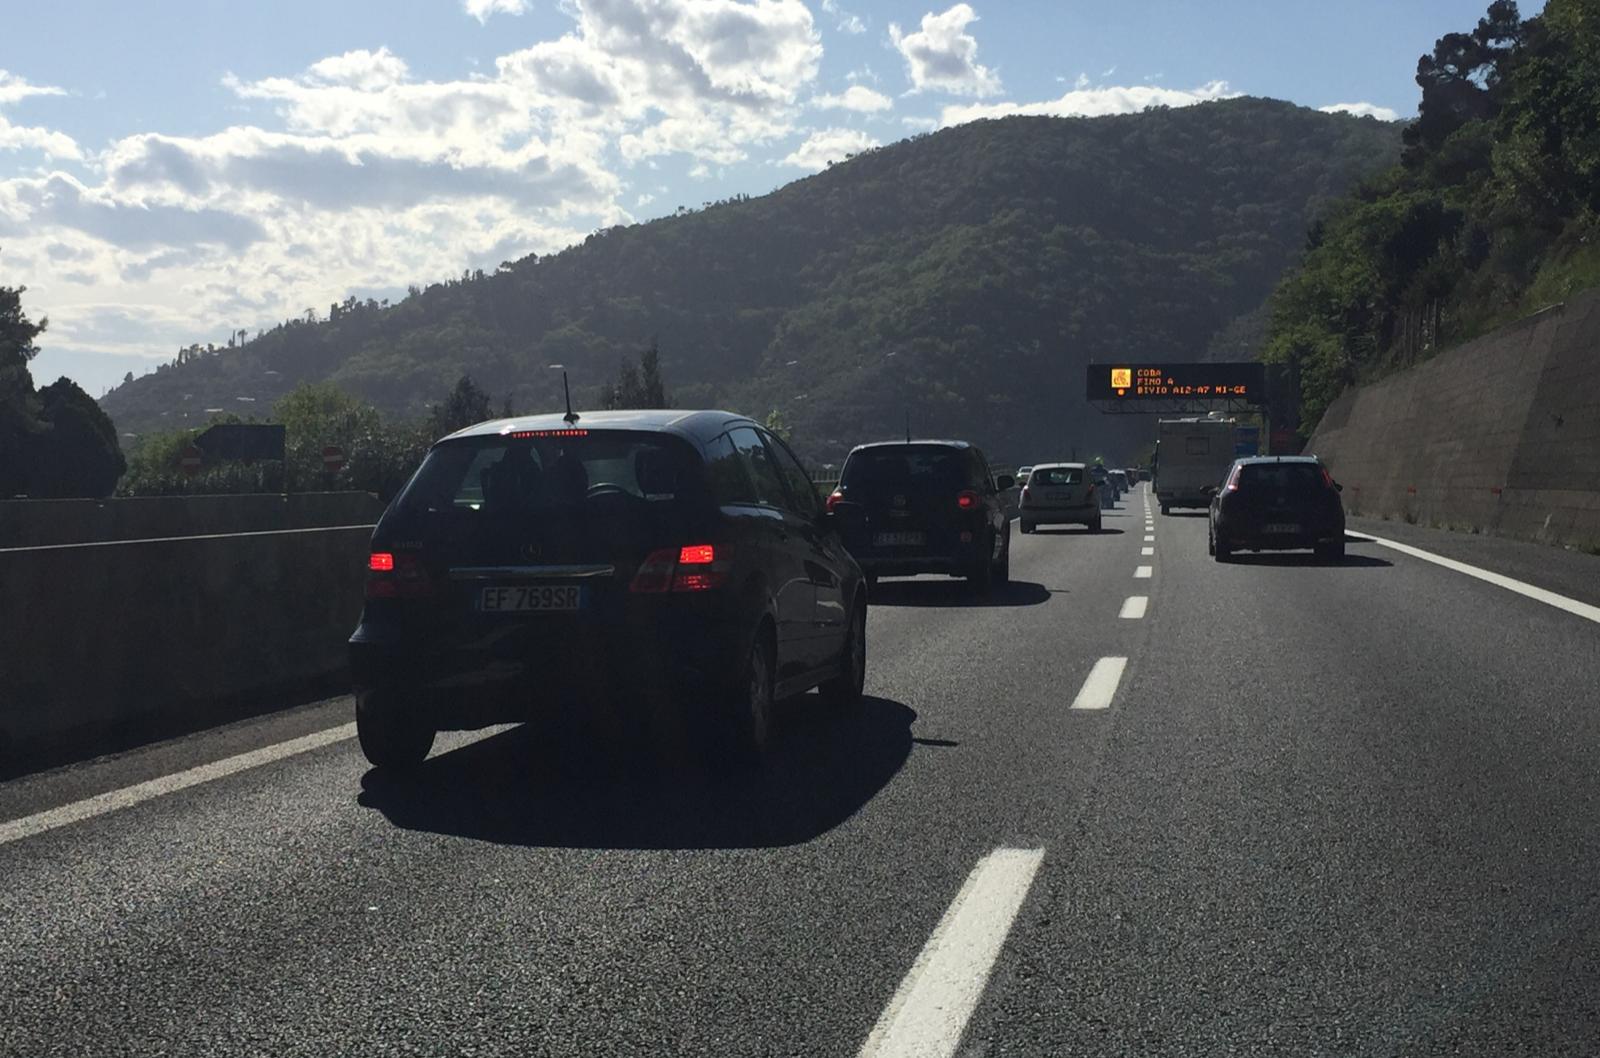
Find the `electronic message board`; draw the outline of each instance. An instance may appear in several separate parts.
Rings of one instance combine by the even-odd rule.
[[[1174,399],[1243,401],[1256,404],[1265,403],[1265,369],[1262,363],[1227,363],[1125,364],[1092,364],[1087,367],[1087,400],[1117,403],[1137,403],[1141,401],[1170,401]]]

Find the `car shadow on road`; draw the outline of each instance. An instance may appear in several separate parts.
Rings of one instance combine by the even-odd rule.
[[[994,584],[987,594],[977,595],[964,579],[881,580],[869,590],[869,606],[943,607],[1008,607],[1037,605],[1048,601],[1052,592],[1039,583],[1013,580]]]
[[[1209,518],[1209,510],[1174,510],[1167,511],[1162,517],[1183,518]]]
[[[1064,526],[1035,526],[1030,535],[1081,536],[1099,536],[1124,535],[1128,530],[1113,528],[1103,528],[1097,531],[1091,531],[1081,527]]]
[[[510,845],[569,848],[642,849],[756,848],[795,845],[814,839],[851,817],[894,777],[912,752],[911,726],[918,714],[900,702],[868,696],[856,711],[845,715],[827,709],[815,693],[781,703],[778,729],[765,767],[753,774],[719,778],[684,740],[666,740],[665,744],[586,737],[547,725],[525,724],[429,759],[413,776],[391,778],[374,769],[365,774],[358,803],[381,812],[396,827]]]
[[[1301,566],[1355,568],[1370,568],[1393,567],[1391,562],[1374,556],[1348,553],[1342,558],[1322,558],[1311,552],[1234,552],[1230,559],[1234,564],[1265,566]]]

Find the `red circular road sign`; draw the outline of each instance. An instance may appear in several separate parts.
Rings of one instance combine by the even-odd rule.
[[[346,458],[343,449],[337,446],[329,445],[322,448],[322,459],[325,470],[331,473],[337,473],[345,464]]]
[[[187,474],[191,476],[199,472],[202,465],[202,452],[192,445],[187,447],[182,451],[179,462],[181,469]]]

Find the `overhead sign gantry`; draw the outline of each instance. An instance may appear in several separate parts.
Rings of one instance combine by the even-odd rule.
[[[1086,398],[1105,412],[1139,414],[1204,412],[1212,410],[1254,411],[1267,403],[1265,364],[1250,362],[1223,362],[1219,363],[1095,364],[1087,365]]]

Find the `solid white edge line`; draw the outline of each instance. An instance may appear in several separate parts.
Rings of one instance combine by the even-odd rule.
[[[356,733],[356,725],[352,722],[143,782],[26,816],[0,823],[0,846],[64,826],[106,814],[194,786],[352,738]]]
[[[1400,552],[1486,582],[1546,604],[1592,622],[1600,623],[1600,607],[1585,603],[1504,575],[1474,566],[1395,541],[1367,534],[1348,531],[1347,535],[1357,539],[1373,542]]]
[[[1148,603],[1148,596],[1131,596],[1125,601],[1118,618],[1125,619],[1141,619],[1146,615]]]
[[[1148,565],[1139,565],[1133,574],[1136,579],[1147,579],[1152,577],[1153,573],[1153,567]]]
[[[860,1058],[948,1058],[956,1052],[968,1021],[984,991],[991,970],[1036,875],[1045,850],[997,848],[978,862],[929,938],[861,1048]]]
[[[1089,673],[1078,695],[1070,706],[1071,710],[1101,710],[1109,708],[1117,690],[1128,661],[1127,657],[1103,657],[1097,661]]]

